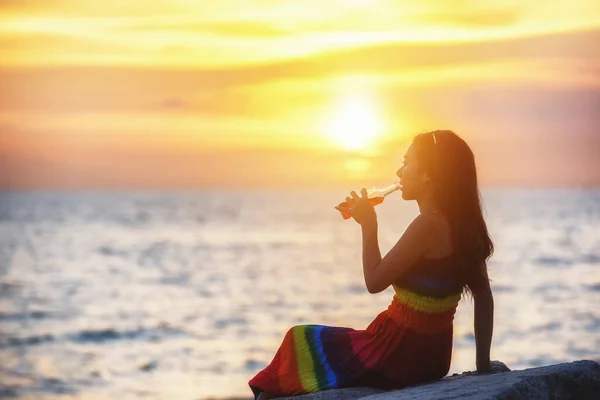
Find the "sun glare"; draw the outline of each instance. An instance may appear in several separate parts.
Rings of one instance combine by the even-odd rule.
[[[381,118],[374,103],[368,97],[347,97],[340,102],[335,109],[329,122],[325,128],[325,133],[338,145],[347,150],[364,150],[373,144],[374,140],[381,135]]]

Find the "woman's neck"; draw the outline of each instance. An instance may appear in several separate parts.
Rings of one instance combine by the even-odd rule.
[[[420,213],[428,213],[436,211],[439,211],[439,207],[433,198],[433,196],[429,193],[418,199],[417,198],[417,202],[419,207]]]

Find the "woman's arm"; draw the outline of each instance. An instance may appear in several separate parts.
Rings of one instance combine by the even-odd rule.
[[[362,224],[363,271],[366,286],[369,293],[374,294],[381,292],[395,282],[411,268],[419,258],[424,256],[432,237],[431,233],[439,229],[440,219],[432,214],[420,214],[413,221],[398,241],[383,258],[380,252],[377,233],[378,226],[376,220],[369,223]]]
[[[391,250],[382,258],[378,242],[377,229],[378,231],[377,217],[373,207],[368,201],[366,189],[362,189],[360,199],[355,192],[351,192],[352,199],[346,198],[352,204],[351,208],[337,206],[336,209],[350,214],[361,226],[362,230],[363,270],[365,282],[368,292],[374,294],[383,291],[408,271],[417,260],[424,255],[432,239],[431,233],[440,230],[435,227],[440,225],[442,219],[430,213],[417,216]]]
[[[370,278],[373,273],[376,266],[381,263],[382,259],[378,241],[378,224],[376,220],[370,223],[361,225],[362,239],[362,254],[363,272],[365,283],[369,292],[373,292],[370,286]]]
[[[484,263],[482,270],[482,275],[478,284],[471,287],[474,299],[474,324],[476,347],[476,361],[477,371],[481,373],[491,372],[490,350],[493,332],[494,308],[494,302],[488,277],[487,268]]]

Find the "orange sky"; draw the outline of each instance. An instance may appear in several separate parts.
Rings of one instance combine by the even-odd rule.
[[[187,1],[0,1],[0,188],[179,188],[194,187],[337,186],[386,183],[391,180],[411,136],[426,129],[449,128],[462,135],[474,148],[483,186],[529,186],[600,185],[600,5],[597,1],[529,2],[505,1],[460,1],[445,5],[438,1],[344,0],[285,0],[197,2]]]

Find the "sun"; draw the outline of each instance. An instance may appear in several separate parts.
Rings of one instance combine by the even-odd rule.
[[[324,129],[326,135],[334,141],[339,146],[346,150],[365,150],[371,146],[375,140],[381,135],[382,127],[381,116],[378,114],[376,104],[367,96],[356,96],[352,97],[344,97],[335,108],[330,119]]]

